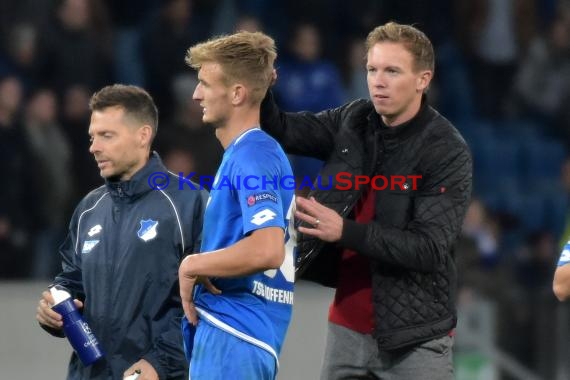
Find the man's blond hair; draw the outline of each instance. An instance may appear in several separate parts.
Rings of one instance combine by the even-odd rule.
[[[375,44],[384,42],[399,43],[403,45],[411,54],[413,58],[413,68],[415,71],[426,70],[434,71],[434,50],[431,42],[427,36],[421,31],[410,25],[404,25],[393,22],[389,22],[377,27],[368,34],[366,41],[366,47],[368,52]]]
[[[188,49],[185,61],[191,67],[199,71],[204,63],[216,63],[220,65],[224,76],[223,81],[228,86],[240,82],[248,86],[251,91],[251,103],[256,104],[260,103],[273,79],[274,62],[277,56],[274,39],[260,32],[246,32],[242,31],[231,35],[221,36],[193,46]]]

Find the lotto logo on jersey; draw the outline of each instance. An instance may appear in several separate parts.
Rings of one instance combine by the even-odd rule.
[[[277,214],[271,210],[269,209],[265,209],[261,211],[252,216],[251,223],[252,223],[258,226],[262,225],[268,221],[273,220]]]

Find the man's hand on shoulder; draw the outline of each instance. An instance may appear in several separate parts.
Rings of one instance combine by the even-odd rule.
[[[295,213],[295,217],[313,226],[312,228],[303,226],[299,227],[299,232],[315,237],[327,242],[334,242],[339,241],[342,235],[343,223],[342,217],[335,211],[321,204],[313,197],[309,199],[298,196],[296,198],[297,209]]]

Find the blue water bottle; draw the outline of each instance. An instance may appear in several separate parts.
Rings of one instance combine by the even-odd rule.
[[[63,330],[68,340],[84,365],[89,366],[104,355],[96,338],[78,310],[70,295],[67,291],[51,287],[50,292],[54,299],[54,305],[52,309],[61,315],[63,319]]]

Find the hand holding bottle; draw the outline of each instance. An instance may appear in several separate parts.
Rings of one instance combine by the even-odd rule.
[[[42,297],[39,301],[37,309],[36,320],[41,324],[48,327],[59,330],[63,329],[63,320],[61,315],[52,309],[52,306],[55,304],[54,299],[50,291],[47,290],[42,293]],[[75,299],[73,300],[78,310],[79,309],[83,309],[83,303],[79,300]]]
[[[78,308],[84,306],[79,300],[72,300],[71,295],[65,290],[51,287],[49,292],[44,292],[43,297],[38,308],[38,313],[37,318],[39,322],[49,327],[57,329],[63,329],[65,335],[83,364],[87,366],[104,356],[98,342],[87,323],[83,318]]]

